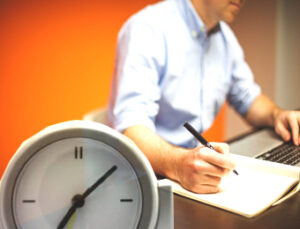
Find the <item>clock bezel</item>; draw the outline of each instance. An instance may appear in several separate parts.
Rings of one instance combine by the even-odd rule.
[[[158,216],[158,198],[157,181],[153,171],[149,162],[136,145],[126,137],[118,132],[102,124],[89,121],[83,121],[72,121],[56,124],[48,127],[41,131],[24,142],[21,145],[7,167],[2,179],[0,189],[0,216],[3,220],[4,226],[8,228],[16,227],[15,221],[13,215],[13,195],[16,183],[17,180],[27,162],[44,147],[57,141],[70,138],[87,138],[99,141],[110,146],[122,155],[127,160],[134,170],[139,182],[142,194],[142,207],[140,219],[137,228],[154,228],[156,224]]]

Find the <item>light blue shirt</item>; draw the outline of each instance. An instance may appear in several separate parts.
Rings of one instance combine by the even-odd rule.
[[[147,7],[131,17],[122,28],[119,34],[114,76],[108,110],[108,120],[111,126],[121,132],[132,125],[144,125],[150,128],[167,141],[178,146],[193,147],[199,144],[194,138],[183,126],[185,121],[189,121],[199,132],[203,132],[210,127],[224,102],[227,99],[237,112],[244,116],[254,100],[260,93],[260,88],[253,80],[253,74],[245,61],[243,52],[235,36],[227,24],[220,22],[220,30],[215,33],[208,35],[205,25],[196,12],[190,0],[167,0]]]

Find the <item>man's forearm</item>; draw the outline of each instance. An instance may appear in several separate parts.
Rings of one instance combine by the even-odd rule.
[[[177,179],[176,168],[178,160],[182,160],[181,159],[187,151],[187,150],[170,144],[163,139],[147,127],[141,125],[138,125],[127,128],[124,132],[124,136],[125,135],[135,142],[137,145],[146,156],[152,165],[153,169],[156,173],[173,179]]]
[[[274,126],[274,120],[276,115],[280,110],[281,109],[266,96],[262,94],[258,97],[257,97],[249,109],[249,110],[245,118],[249,123],[250,124],[256,127],[267,126]]]

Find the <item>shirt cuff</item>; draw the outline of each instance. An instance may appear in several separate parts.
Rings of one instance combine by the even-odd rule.
[[[153,121],[149,118],[142,115],[138,115],[134,114],[135,115],[129,114],[125,115],[127,116],[119,117],[118,120],[115,120],[114,125],[114,129],[115,129],[120,132],[122,132],[128,128],[135,125],[142,125],[147,127],[153,131],[154,133],[156,128]]]
[[[247,116],[246,115],[250,107],[256,98],[261,94],[261,90],[259,86],[258,85],[254,85],[256,86],[252,89],[251,93],[247,93],[244,98],[241,105],[236,107],[237,112],[243,116]]]

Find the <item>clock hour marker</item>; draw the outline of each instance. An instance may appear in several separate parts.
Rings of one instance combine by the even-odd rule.
[[[133,199],[120,199],[120,202],[133,202]]]
[[[23,203],[35,203],[37,201],[33,200],[22,200]]]
[[[82,159],[83,157],[83,147],[82,146],[80,147],[75,147],[74,155],[75,159]]]

